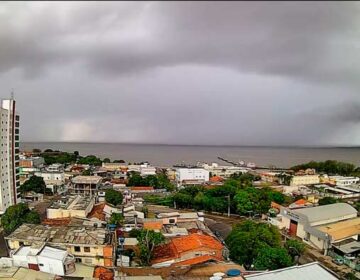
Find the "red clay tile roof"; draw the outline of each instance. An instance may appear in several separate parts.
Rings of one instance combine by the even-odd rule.
[[[93,276],[94,278],[98,278],[102,280],[110,280],[114,279],[114,272],[110,269],[104,267],[98,266],[94,268]]]
[[[223,178],[219,176],[214,176],[210,178],[209,181],[212,182],[222,182],[223,180]]]
[[[100,220],[105,221],[105,216],[106,216],[104,212],[103,212],[105,205],[105,203],[100,203],[102,204],[94,205],[94,206],[90,213],[89,213],[87,217],[90,218],[96,218]]]
[[[201,256],[195,257],[194,258],[182,261],[172,264],[172,266],[181,266],[201,264],[210,261],[217,261],[217,258],[209,255],[205,255]]]
[[[181,237],[174,238],[167,244],[155,247],[154,254],[153,264],[163,262],[168,260],[175,259],[180,257],[182,253],[189,251],[195,251],[204,247],[217,250],[222,250],[223,246],[221,243],[211,236],[200,233],[193,233],[189,235]]]
[[[68,225],[70,223],[71,219],[72,218],[57,218],[55,219],[44,219],[42,222],[43,225],[58,226]]]
[[[156,247],[153,253],[153,257],[152,264],[159,263],[169,260],[175,259],[179,257],[179,256],[177,253],[173,243],[169,242],[171,243],[164,244]]]
[[[304,199],[300,199],[294,202],[294,203],[298,205],[304,205],[308,202]]]
[[[130,187],[131,191],[150,191],[155,189],[153,187],[145,186],[133,186],[135,187]]]
[[[178,253],[180,253],[193,250],[198,248],[205,247],[213,249],[222,250],[223,246],[221,243],[214,238],[210,236],[202,234],[194,233],[187,236],[172,239],[172,241]]]

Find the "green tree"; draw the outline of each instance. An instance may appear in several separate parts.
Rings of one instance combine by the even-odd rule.
[[[177,207],[182,208],[188,208],[192,207],[193,203],[193,198],[191,195],[183,193],[178,192],[173,196],[173,200],[176,204]]]
[[[337,203],[337,199],[332,197],[324,197],[320,199],[319,198],[318,204],[321,205],[325,205]]]
[[[152,230],[141,229],[137,235],[137,239],[139,243],[140,254],[139,257],[141,261],[142,265],[148,266],[153,256],[153,252],[156,246],[162,244],[165,240],[164,236],[159,232],[156,232]]]
[[[102,160],[99,158],[93,155],[89,155],[85,157],[81,157],[78,159],[78,163],[81,164],[86,164],[90,165],[101,166],[102,164]]]
[[[36,224],[40,223],[40,218],[39,214],[35,211],[29,209],[28,206],[23,203],[20,203],[15,205],[8,207],[4,214],[1,218],[1,223],[3,227],[6,234],[8,234],[12,232],[23,223],[31,223]]]
[[[107,202],[115,206],[118,205],[122,204],[123,200],[123,195],[119,192],[113,189],[108,189],[110,190],[106,190],[105,194],[105,198],[106,202]]]
[[[82,174],[84,176],[90,176],[91,174],[91,170],[89,169],[87,169],[83,171]]]
[[[127,186],[144,186],[145,182],[146,183],[138,172],[128,172],[130,173],[129,176],[130,176],[128,182]]]
[[[266,247],[280,247],[281,243],[281,239],[280,234],[277,229],[273,226],[267,224],[259,223],[249,220],[248,220],[240,224],[235,225],[229,235],[225,240],[228,247],[230,251],[230,257],[235,261],[248,267],[253,263],[257,256],[261,248]]]
[[[255,259],[254,265],[255,269],[260,270],[267,270],[265,269],[273,270],[282,268],[290,266],[293,264],[292,260],[290,256],[287,252],[286,249],[279,247],[273,247],[265,246],[259,250],[258,254]]]
[[[296,256],[300,257],[305,251],[305,245],[303,242],[293,239],[288,239],[284,245],[289,254],[292,258],[294,260]]]
[[[120,225],[123,223],[124,219],[123,215],[120,213],[112,213],[109,220],[109,224],[114,224],[119,226]]]
[[[125,161],[123,160],[115,160],[112,162],[117,163],[125,163]]]
[[[37,153],[37,154],[41,153],[41,150],[36,148],[35,147],[32,151],[33,153]]]
[[[108,158],[104,158],[103,161],[105,163],[109,163],[112,161]]]
[[[30,191],[33,191],[37,193],[43,193],[43,195],[46,191],[46,185],[43,178],[38,176],[32,175],[34,176],[32,176],[20,186],[20,192],[23,194]]]

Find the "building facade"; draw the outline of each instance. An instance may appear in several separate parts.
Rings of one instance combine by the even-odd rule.
[[[319,184],[320,183],[320,179],[319,175],[296,175],[292,177],[290,182],[290,186],[307,185]]]
[[[209,180],[209,171],[201,168],[177,168],[176,171],[176,181],[178,185],[179,186],[184,184],[188,181],[189,182],[194,182],[194,184],[208,182]]]
[[[19,156],[19,115],[16,115],[15,104],[15,100],[12,99],[8,100],[2,100],[0,111],[0,124],[1,128],[0,133],[1,139],[0,137],[1,144],[0,148],[1,152],[0,171],[0,213],[4,213],[7,208],[20,202],[20,195],[19,191],[20,183],[20,179],[18,174]]]

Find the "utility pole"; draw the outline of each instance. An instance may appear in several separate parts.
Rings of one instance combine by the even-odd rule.
[[[228,217],[230,217],[230,195],[227,196],[228,200]]]

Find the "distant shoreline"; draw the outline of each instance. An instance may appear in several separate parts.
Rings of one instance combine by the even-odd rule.
[[[132,145],[142,145],[165,146],[192,146],[197,147],[195,146],[204,147],[231,147],[260,148],[290,148],[323,149],[359,149],[360,146],[333,146],[299,145],[239,145],[217,144],[185,144],[153,143],[147,143],[125,142],[93,142],[71,141],[21,141],[21,143],[32,144],[39,144],[54,143],[64,144],[62,143],[71,144],[109,144]]]
[[[77,151],[82,155],[94,155],[101,158],[109,158],[112,160],[123,160],[127,162],[138,162],[147,161],[154,165],[163,166],[171,166],[175,164],[195,164],[198,162],[216,162],[221,165],[226,163],[221,162],[218,157],[226,158],[234,162],[244,161],[247,162],[252,162],[259,166],[268,166],[273,165],[286,168],[311,161],[316,161],[335,160],[352,163],[360,167],[360,147],[292,147],[248,146],[192,145],[149,144],[131,143],[102,143],[94,142],[90,143],[80,142],[20,142],[20,150],[30,150],[37,148],[42,150],[49,149],[71,152]]]

